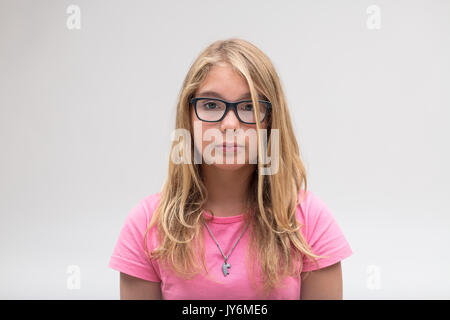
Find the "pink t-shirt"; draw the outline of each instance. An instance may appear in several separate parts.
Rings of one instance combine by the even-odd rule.
[[[145,197],[131,210],[126,219],[111,257],[108,266],[113,269],[147,281],[161,282],[162,299],[175,300],[223,300],[254,300],[265,299],[259,291],[255,291],[250,281],[245,263],[247,246],[249,239],[249,230],[247,229],[227,260],[230,265],[229,274],[225,277],[222,270],[224,259],[206,227],[204,227],[205,251],[205,262],[209,272],[208,277],[200,274],[190,280],[186,280],[176,275],[173,271],[162,268],[156,260],[149,261],[144,253],[143,242],[144,235],[152,215],[160,200],[160,192]],[[301,203],[297,205],[297,218],[304,226],[300,230],[315,254],[331,257],[318,260],[319,269],[332,265],[350,256],[353,252],[341,229],[338,225],[332,213],[321,199],[308,190],[305,197]],[[208,226],[226,256],[241,234],[244,226],[243,214],[227,217],[215,217],[213,221],[208,222]],[[267,299],[300,300],[301,278],[288,276],[283,280],[281,288],[275,288]],[[149,252],[158,245],[155,224],[149,231],[147,238]],[[316,265],[305,256],[303,272],[317,269]],[[205,210],[203,214],[211,217]]]

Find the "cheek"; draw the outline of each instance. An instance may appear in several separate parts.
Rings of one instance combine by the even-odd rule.
[[[246,163],[256,163],[254,159],[257,159],[257,151],[258,143],[257,136],[256,125],[250,125],[243,128],[245,135],[244,137],[246,153]]]
[[[196,147],[199,151],[203,152],[204,149],[210,144],[215,142],[215,138],[208,138],[207,135],[210,134],[214,133],[213,131],[207,132],[208,130],[215,129],[219,130],[218,129],[216,124],[212,124],[203,122],[197,119],[195,115],[193,116],[195,117],[191,122],[193,133],[193,140]],[[205,141],[205,137],[207,137],[207,141]],[[200,145],[201,146],[201,150],[199,150]]]
[[[203,137],[204,126],[202,126],[202,122],[197,118],[193,109],[191,109],[191,114],[190,112],[191,118],[191,130],[192,130],[191,134],[191,138],[194,143],[194,146],[199,146],[201,142],[201,138]]]
[[[266,118],[262,124],[261,127],[263,129],[267,129],[268,127],[269,119],[267,115]]]

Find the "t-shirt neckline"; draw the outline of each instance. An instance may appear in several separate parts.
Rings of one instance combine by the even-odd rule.
[[[218,216],[213,216],[205,210],[203,210],[203,214],[207,217],[210,218],[214,218],[211,220],[207,222],[212,223],[226,224],[242,221],[244,218],[244,214],[242,213],[238,215],[224,217]]]

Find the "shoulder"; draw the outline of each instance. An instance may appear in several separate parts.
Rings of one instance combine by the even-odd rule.
[[[151,251],[158,245],[157,229],[148,229],[148,223],[159,203],[160,199],[160,193],[156,193],[144,197],[134,205],[127,215],[121,230],[112,255],[109,266],[114,269],[132,276],[150,281],[160,281],[160,277],[158,272],[157,265],[154,261],[149,261],[146,250]]]
[[[320,213],[326,206],[324,202],[313,192],[311,190],[307,190],[301,189],[298,195],[296,213],[297,219],[303,224],[307,224],[313,220],[315,220]]]
[[[152,217],[154,212],[158,206],[160,202],[161,196],[161,192],[157,192],[159,193],[154,193],[146,196],[140,199],[136,205],[132,208],[127,217],[127,220],[138,222],[144,222],[148,223]]]
[[[298,202],[296,210],[296,216],[301,225],[302,225],[301,230],[308,240],[312,241],[323,234],[331,232],[337,228],[336,224],[337,224],[333,213],[322,199],[315,193],[309,190],[305,191],[301,190],[298,197]]]
[[[335,217],[333,212],[321,198],[311,191],[304,193],[302,189],[299,195],[299,202],[297,206],[297,217],[301,225],[300,230],[305,238],[306,242],[310,245],[313,251],[317,255],[322,256],[319,260],[319,267],[315,266],[308,258],[305,262],[303,271],[309,271],[327,267],[344,259],[352,254],[352,250],[349,243],[346,238]]]

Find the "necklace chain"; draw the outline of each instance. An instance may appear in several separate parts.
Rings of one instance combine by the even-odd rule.
[[[249,223],[246,225],[241,234],[231,249],[227,256],[225,256],[217,241],[209,228],[207,223],[205,223],[206,226],[210,234],[215,242],[221,253],[225,261],[226,264],[227,262],[227,261],[233,250],[243,235],[249,224]]]
[[[222,266],[222,271],[225,277],[226,276],[229,274],[229,270],[227,269],[231,268],[231,265],[227,261],[229,257],[233,251],[235,247],[243,235],[247,228],[250,223],[250,222],[244,227],[242,232],[237,240],[234,244],[227,256],[225,256],[219,244],[212,233],[207,223],[205,221],[205,224],[211,236],[216,244],[222,255],[224,259],[224,262]]]

